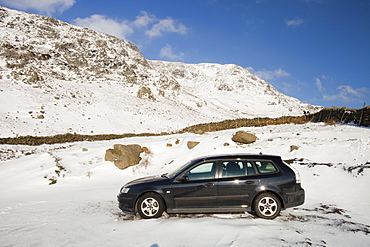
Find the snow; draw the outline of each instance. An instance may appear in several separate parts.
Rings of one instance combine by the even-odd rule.
[[[302,125],[286,125],[242,128],[198,135],[189,133],[154,137],[139,137],[108,141],[90,142],[80,142],[32,147],[22,146],[1,145],[0,180],[0,246],[150,246],[155,247],[178,246],[370,246],[370,218],[369,214],[370,198],[368,194],[370,170],[365,168],[370,162],[370,129],[346,125],[329,125],[309,123]],[[195,157],[213,154],[238,153],[260,153],[281,155],[284,160],[294,160],[292,166],[298,170],[301,176],[302,186],[306,192],[306,201],[304,205],[282,211],[281,215],[274,220],[263,220],[248,214],[166,215],[158,219],[145,220],[121,214],[116,197],[121,186],[126,182],[138,177],[159,174],[170,171]],[[142,161],[139,165],[122,170],[115,167],[113,163],[104,161],[105,151],[115,144],[138,144],[149,149],[151,154],[145,154]],[[239,130],[243,130],[253,133],[259,138],[255,143],[247,145],[237,145],[231,141],[232,134]],[[189,151],[187,141],[200,141],[199,145]],[[298,150],[290,151],[290,145],[300,146]],[[49,185],[51,177],[57,180],[55,184]],[[352,168],[361,165],[364,171]]]

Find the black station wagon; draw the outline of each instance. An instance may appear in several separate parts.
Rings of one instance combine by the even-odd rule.
[[[282,208],[294,207],[304,203],[305,195],[304,190],[301,186],[298,172],[282,161],[281,157],[268,155],[228,155],[210,156],[194,159],[171,173],[167,173],[160,176],[147,177],[134,180],[124,185],[118,195],[119,207],[124,213],[137,214],[146,219],[160,217],[164,211],[168,213],[211,213],[254,212],[257,216],[267,219],[273,219],[278,216]]]

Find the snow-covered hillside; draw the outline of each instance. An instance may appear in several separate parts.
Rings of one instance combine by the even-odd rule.
[[[152,137],[139,137],[110,141],[69,143],[34,147],[1,145],[0,178],[0,246],[149,246],[153,247],[180,246],[342,246],[370,246],[370,218],[369,214],[370,200],[368,189],[370,185],[370,129],[345,125],[329,125],[309,123],[302,125],[286,125],[246,128],[239,129],[256,134],[259,139],[255,143],[247,145],[238,145],[231,141],[231,136],[238,130],[230,130],[208,133],[201,135],[187,134]],[[145,220],[123,215],[119,211],[116,196],[120,188],[125,182],[138,177],[164,173],[172,170],[195,157],[210,154],[237,153],[260,153],[281,155],[284,160],[288,160],[300,173],[303,187],[306,193],[306,201],[304,205],[283,211],[279,217],[274,220],[264,220],[248,214],[174,215],[151,220]],[[112,148],[114,144],[137,144],[147,147],[150,152],[144,156],[141,164],[121,171],[111,162],[104,162],[104,154],[107,149]],[[187,141],[197,141],[201,143],[191,150],[187,148]],[[56,184],[48,185],[53,177],[57,180]],[[291,145],[299,146],[298,150],[291,151]]]
[[[211,112],[213,116],[221,113],[224,118],[232,119],[239,117],[251,118],[256,117],[276,117],[294,115],[303,115],[303,111],[316,111],[321,108],[305,104],[294,98],[285,95],[277,91],[272,85],[249,72],[248,70],[239,66],[232,64],[223,65],[206,63],[198,64],[188,64],[176,62],[149,61],[154,68],[164,74],[169,75],[176,79],[180,84],[186,93],[179,95],[179,99],[182,95],[184,102],[190,102],[192,105],[194,100],[188,99],[184,96],[192,95],[195,96],[197,105],[207,112]]]
[[[202,64],[192,65],[146,60],[134,44],[112,36],[68,24],[55,19],[0,7],[0,137],[23,135],[48,135],[64,133],[99,134],[135,132],[135,133],[168,131],[177,130],[194,124],[234,118],[275,117],[286,115],[302,115],[303,111],[313,112],[320,109],[279,93],[268,83],[251,74],[247,70],[235,65]]]

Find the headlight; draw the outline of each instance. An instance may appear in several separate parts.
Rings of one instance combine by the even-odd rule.
[[[122,187],[121,189],[121,193],[128,193],[130,189],[131,188]]]

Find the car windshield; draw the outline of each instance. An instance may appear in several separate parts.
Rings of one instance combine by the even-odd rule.
[[[187,162],[187,163],[177,168],[171,172],[170,172],[166,175],[170,178],[174,177],[175,176],[184,168],[190,164],[190,162]]]

